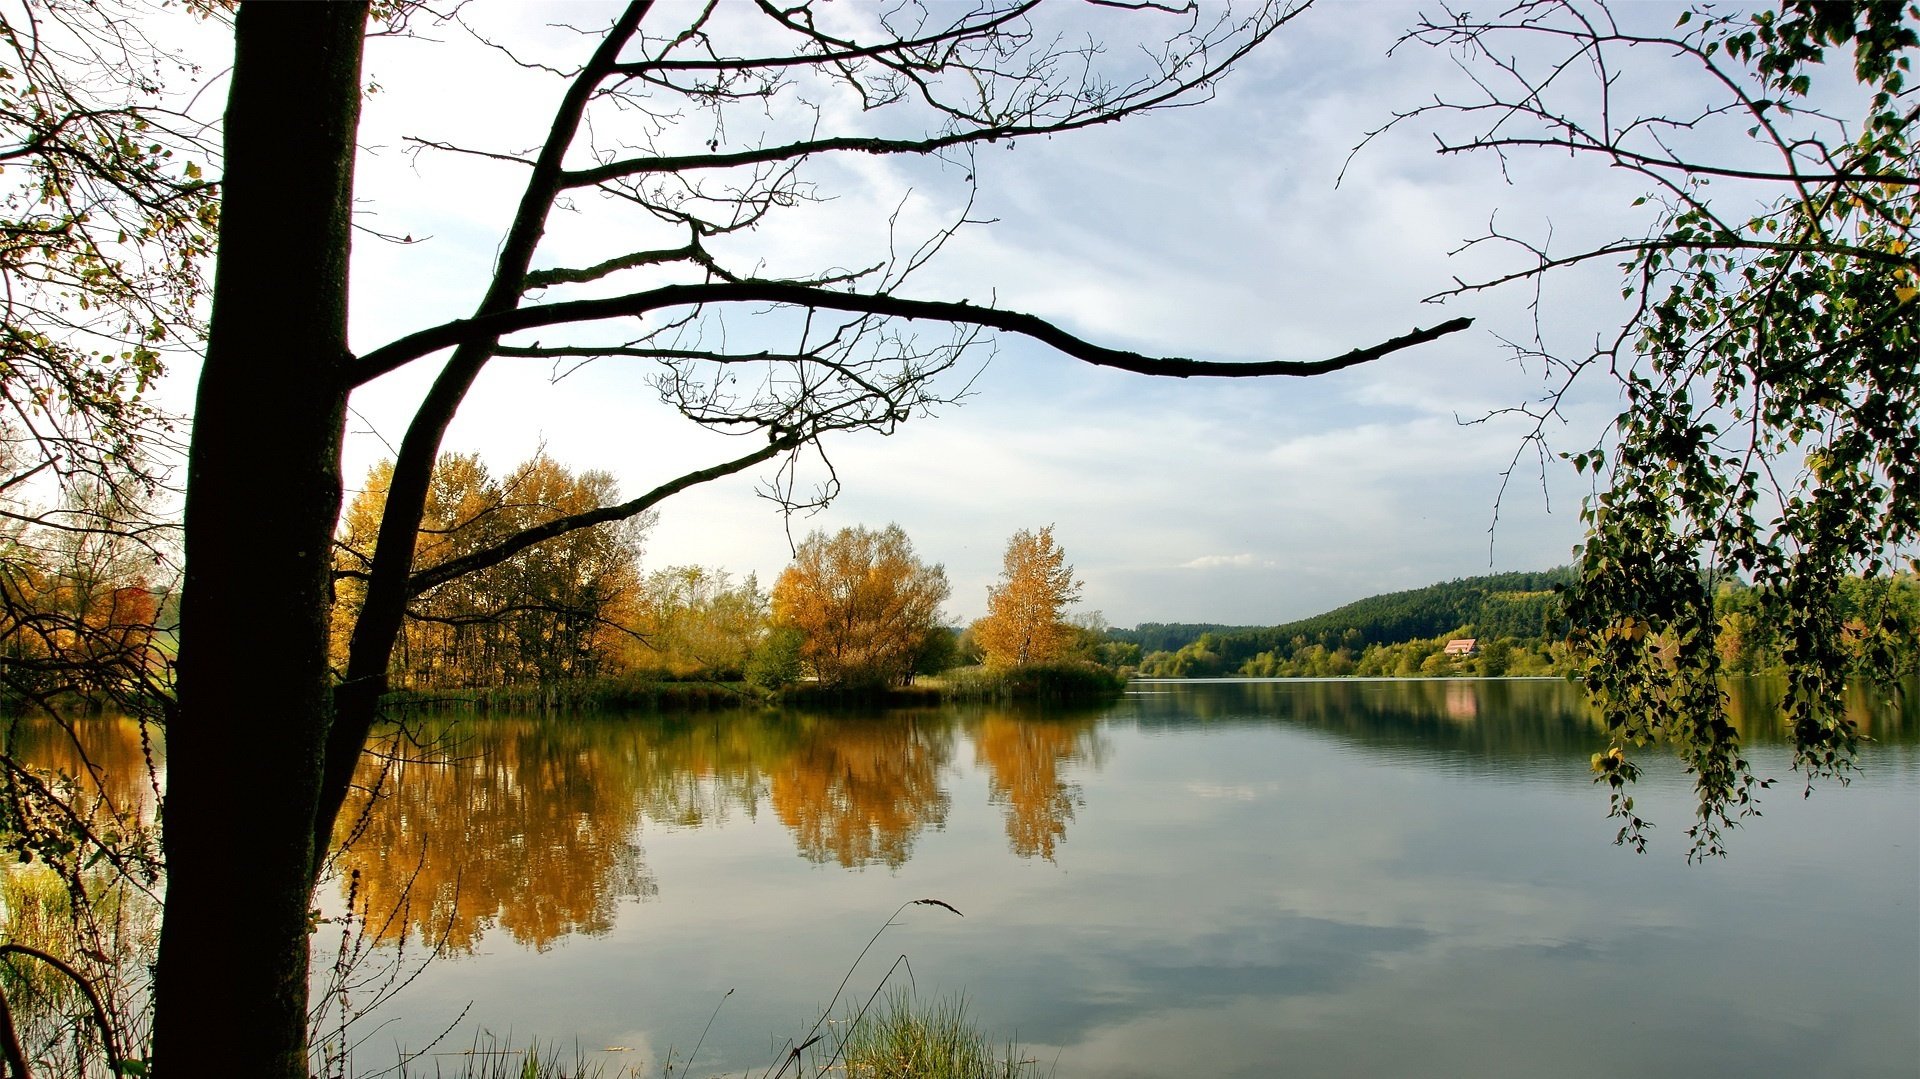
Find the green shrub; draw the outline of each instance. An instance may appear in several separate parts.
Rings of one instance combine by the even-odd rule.
[[[1057,703],[1106,700],[1118,695],[1127,683],[1125,677],[1107,668],[1086,661],[1068,661],[1057,663],[1028,665],[1004,668],[979,667],[961,668],[948,672],[944,679],[944,696],[958,700],[1027,700]]]

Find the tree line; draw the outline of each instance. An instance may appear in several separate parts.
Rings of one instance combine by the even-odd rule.
[[[879,691],[965,666],[996,672],[1061,665],[1125,667],[1138,658],[1138,649],[1109,639],[1097,615],[1069,621],[1065,609],[1078,600],[1081,586],[1049,526],[1016,532],[1009,540],[1000,582],[988,591],[988,614],[967,627],[949,625],[941,608],[951,593],[943,566],[923,561],[900,526],[846,528],[806,535],[771,589],[718,568],[679,565],[647,572],[641,565],[652,512],[576,529],[459,575],[447,573],[511,536],[619,503],[617,484],[606,472],[574,472],[541,453],[498,476],[474,453],[447,453],[437,463],[416,542],[415,563],[426,582],[408,602],[388,684],[413,693],[569,684],[598,679],[741,682],[770,693],[805,685],[833,691]],[[367,573],[394,467],[386,460],[373,467],[345,511],[335,544],[332,656],[339,669],[346,665],[352,628],[364,611]]]

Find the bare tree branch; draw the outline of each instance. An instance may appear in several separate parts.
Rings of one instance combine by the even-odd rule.
[[[1473,320],[1461,317],[1324,359],[1223,362],[1177,357],[1152,357],[1093,344],[1035,316],[960,302],[915,300],[894,296],[836,292],[779,283],[747,281],[700,285],[676,285],[625,296],[537,305],[448,323],[417,332],[365,354],[356,361],[355,383],[364,383],[447,347],[493,342],[510,333],[542,327],[639,316],[667,308],[725,303],[779,304],[811,310],[829,310],[975,326],[1021,334],[1089,364],[1163,377],[1212,377],[1309,376],[1341,370],[1468,328]]]

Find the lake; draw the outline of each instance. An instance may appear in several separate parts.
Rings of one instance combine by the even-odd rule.
[[[963,993],[977,1024],[1065,1078],[1300,1076],[1915,1076],[1920,1046],[1920,712],[1854,703],[1874,738],[1850,787],[1825,782],[1807,799],[1755,685],[1733,693],[1757,772],[1781,779],[1723,860],[1688,865],[1689,787],[1676,765],[1650,750],[1636,803],[1659,825],[1644,856],[1616,846],[1588,757],[1604,744],[1573,687],[1552,680],[1137,682],[1111,707],[1062,713],[973,706],[850,716],[731,713],[580,720],[466,719],[383,762],[393,792],[356,823],[362,833],[327,894],[337,916],[349,887],[380,923],[348,1001],[363,1005],[404,937],[406,971],[431,940],[445,953],[350,1031],[361,1074],[454,1028],[431,1052],[459,1054],[482,1030],[515,1046],[542,1038],[650,1076],[699,1047],[693,1075],[760,1073],[809,1028],[869,939],[909,900],[941,899],[901,911],[853,974],[843,1001],[864,999],[890,970],[925,1000]],[[341,935],[332,923],[316,939],[316,968],[328,966]]]
[[[970,706],[855,715],[737,712],[551,720],[437,716],[380,745],[360,778],[387,793],[341,825],[356,838],[323,888],[315,983],[330,984],[343,942],[354,954],[343,1001],[364,1015],[343,1033],[330,1018],[320,1040],[355,1045],[352,1074],[367,1076],[416,1051],[428,1076],[479,1044],[558,1043],[624,1074],[761,1075],[813,1022],[876,932],[834,1012],[841,1014],[889,976],[927,1002],[963,993],[976,1024],[1063,1079],[1309,1076],[1916,1076],[1920,1059],[1920,685],[1896,709],[1856,694],[1850,711],[1873,737],[1850,787],[1825,781],[1806,799],[1761,683],[1736,684],[1731,696],[1757,772],[1780,779],[1722,859],[1688,865],[1689,782],[1671,760],[1647,750],[1636,805],[1658,825],[1644,856],[1616,846],[1588,757],[1605,744],[1573,686],[1544,680],[1137,681],[1111,706],[1069,712]],[[87,725],[90,758],[114,771],[130,804],[147,788],[133,724]],[[43,726],[21,725],[13,749],[71,767]]]

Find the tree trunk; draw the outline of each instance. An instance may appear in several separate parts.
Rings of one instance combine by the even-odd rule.
[[[169,724],[164,836],[167,865],[166,910],[157,969],[154,1054],[161,1075],[305,1076],[309,918],[316,851],[312,844],[321,755],[330,719],[327,647],[331,541],[341,503],[339,452],[348,384],[346,323],[351,184],[366,3],[292,4],[244,3],[237,14],[235,60],[226,119],[222,219],[209,344],[195,408],[185,518],[186,565],[176,715]]]

